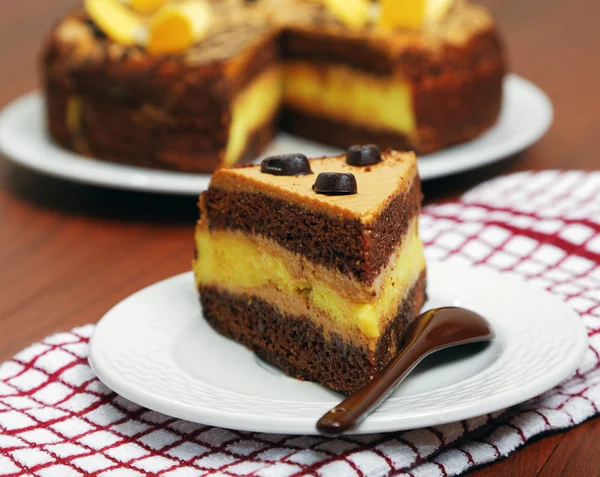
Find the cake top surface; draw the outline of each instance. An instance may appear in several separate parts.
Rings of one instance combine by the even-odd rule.
[[[348,219],[357,219],[366,224],[371,223],[395,196],[409,190],[417,175],[416,158],[415,153],[387,150],[382,155],[382,162],[368,166],[352,166],[347,164],[345,155],[309,160],[313,174],[297,176],[281,176],[261,172],[260,165],[218,170],[212,177],[210,187],[231,192],[242,192],[263,194],[308,208]],[[318,175],[323,172],[350,173],[354,175],[357,185],[357,193],[348,195],[328,195],[316,193],[313,188]]]
[[[444,45],[461,45],[479,33],[493,28],[494,22],[487,10],[464,0],[457,0],[447,14],[439,21],[415,30],[405,29],[390,31],[381,30],[369,25],[355,31],[344,26],[324,8],[322,4],[305,0],[257,0],[251,3],[240,0],[211,0],[215,14],[207,37],[187,50],[181,57],[189,65],[208,64],[215,61],[223,61],[233,58],[265,36],[276,34],[283,28],[294,28],[342,39],[346,38],[359,39],[377,46],[387,51],[391,57],[398,57],[405,49],[418,47],[433,53]],[[87,23],[90,19],[84,14],[75,14],[60,23],[57,29],[58,36],[65,42],[98,40],[95,29]],[[99,38],[112,44],[114,50],[133,50],[134,54],[143,56],[143,47],[121,45],[104,38]]]

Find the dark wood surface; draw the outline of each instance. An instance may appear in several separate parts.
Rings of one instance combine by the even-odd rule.
[[[0,159],[0,360],[8,358],[27,345],[53,332],[96,321],[115,303],[142,287],[169,276],[189,269],[192,252],[192,230],[196,215],[194,198],[140,194],[77,185],[38,175]],[[560,168],[599,169],[600,161],[597,145],[600,128],[600,27],[600,3],[589,0],[483,0],[494,12],[505,35],[513,70],[539,84],[553,99],[556,117],[549,134],[529,150],[503,163],[477,171],[425,184],[426,201],[431,202],[445,200],[490,177],[518,170]],[[4,1],[0,18],[0,106],[37,86],[36,61],[40,42],[51,23],[65,10],[78,4],[78,0],[20,0],[16,2]],[[543,438],[529,444],[504,461],[472,472],[470,476],[600,476],[600,419],[594,419],[570,431]]]

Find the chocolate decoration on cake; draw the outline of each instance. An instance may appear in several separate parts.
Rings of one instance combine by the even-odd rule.
[[[314,191],[319,194],[332,195],[348,195],[357,193],[357,184],[355,176],[350,173],[323,172],[318,175],[313,188]]]
[[[347,164],[354,166],[366,166],[376,164],[382,160],[381,151],[377,145],[369,144],[371,145],[353,145],[348,148],[346,160]]]
[[[309,162],[305,155],[296,153],[297,154],[286,154],[268,157],[262,160],[261,165],[261,172],[264,173],[281,176],[295,176],[312,174]]]

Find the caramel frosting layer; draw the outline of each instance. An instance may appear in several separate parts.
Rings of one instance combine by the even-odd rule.
[[[417,174],[416,157],[412,152],[406,153],[389,150],[384,153],[382,162],[368,167],[357,167],[346,164],[344,155],[311,160],[311,167],[314,174],[299,176],[276,176],[260,172],[260,166],[251,166],[229,169],[221,169],[214,174],[211,183],[211,188],[232,192],[260,193],[340,218],[357,219],[363,224],[371,224],[387,206],[394,197],[403,192],[409,190]],[[357,194],[336,196],[317,194],[311,189],[319,172],[329,172],[352,173],[356,178],[358,189]]]

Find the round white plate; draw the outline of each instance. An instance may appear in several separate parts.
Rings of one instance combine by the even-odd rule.
[[[50,139],[45,128],[43,100],[39,93],[32,92],[12,102],[0,114],[0,151],[16,162],[39,172],[78,182],[117,188],[152,192],[197,195],[208,186],[210,175],[155,170],[89,159],[61,148]],[[460,172],[492,163],[512,155],[536,142],[548,129],[553,118],[552,106],[547,96],[534,84],[516,75],[506,77],[504,102],[500,120],[494,128],[473,141],[419,158],[419,169],[422,179],[426,180]],[[310,157],[340,153],[340,150],[285,134],[279,134],[262,156],[278,153],[301,151]]]
[[[244,347],[217,334],[202,318],[191,271],[160,282],[138,292],[117,305],[101,319],[91,339],[90,362],[96,374],[107,386],[131,401],[171,416],[205,424],[241,430],[290,434],[315,434],[315,423],[321,415],[340,401],[341,396],[314,383],[296,380],[265,363]],[[450,262],[430,262],[428,270],[428,292],[432,299],[426,306],[460,305],[477,311],[489,320],[498,337],[486,347],[471,345],[435,354],[423,362],[382,406],[356,429],[356,433],[383,432],[417,428],[461,420],[506,408],[536,396],[558,384],[577,369],[587,348],[587,335],[578,316],[560,300],[515,278],[503,276],[489,270],[470,268]]]

